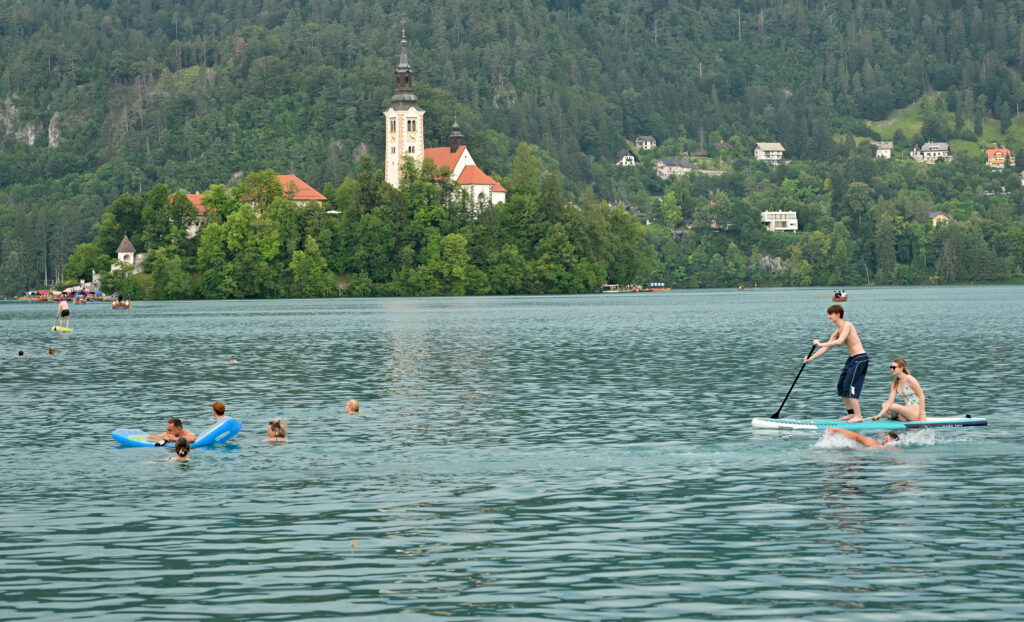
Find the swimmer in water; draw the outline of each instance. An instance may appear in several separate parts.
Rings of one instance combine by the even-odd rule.
[[[287,430],[287,425],[282,419],[274,419],[268,423],[268,438],[263,440],[267,442],[287,442],[286,434]]]
[[[190,443],[195,442],[196,436],[191,431],[184,429],[180,418],[172,418],[168,420],[165,433],[148,435],[146,440],[162,442],[159,444],[165,444],[168,442],[176,441],[181,438],[185,439]]]
[[[892,444],[899,440],[898,434],[893,431],[887,431],[884,436],[881,442],[853,431],[840,428],[830,427],[825,430],[826,435],[836,434],[840,434],[850,439],[855,441],[868,448],[899,449]]]
[[[176,442],[174,447],[175,455],[171,456],[166,459],[169,461],[185,461],[189,460],[190,444],[188,440],[184,438],[179,438]]]

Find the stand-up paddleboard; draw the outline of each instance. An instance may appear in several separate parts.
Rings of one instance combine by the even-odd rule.
[[[945,417],[929,418],[924,421],[900,421],[888,419],[873,420],[869,419],[855,423],[851,423],[838,419],[788,419],[752,418],[751,423],[754,428],[765,429],[782,429],[820,431],[830,427],[842,428],[856,431],[867,430],[904,430],[943,427],[987,426],[987,420],[966,415],[961,417]]]
[[[223,443],[237,435],[242,427],[241,422],[228,416],[224,421],[218,423],[197,437],[196,441],[190,445],[193,449],[216,443]],[[112,432],[112,437],[116,442],[133,447],[149,447],[162,446],[151,440],[146,440],[149,433],[136,429],[118,429]],[[165,445],[173,447],[173,443],[169,442]]]
[[[52,329],[54,331],[68,332],[72,332],[74,329],[67,327],[57,326],[53,326]]]

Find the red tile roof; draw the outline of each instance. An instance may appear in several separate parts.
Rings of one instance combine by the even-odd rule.
[[[479,167],[473,166],[466,166],[463,171],[458,180],[459,185],[487,185],[492,186],[498,183],[495,180],[482,171]]]
[[[434,163],[439,169],[447,166],[453,172],[457,163],[466,148],[463,144],[455,152],[451,152],[449,147],[428,148],[424,150],[424,158],[432,159]]]
[[[285,196],[290,199],[296,201],[327,201],[326,197],[294,175],[277,175],[282,186]]]
[[[202,193],[193,193],[191,194],[187,194],[186,196],[192,203],[196,208],[199,216],[203,216],[205,213],[207,208],[201,203],[202,197]]]

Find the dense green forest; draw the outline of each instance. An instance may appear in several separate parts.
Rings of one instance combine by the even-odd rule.
[[[156,297],[326,295],[340,277],[350,293],[412,294],[588,291],[605,281],[659,280],[690,288],[748,283],[848,286],[863,283],[1019,281],[1024,273],[1023,196],[1017,168],[996,172],[984,166],[983,148],[998,142],[1022,156],[1024,120],[1019,119],[1024,55],[1024,0],[886,0],[572,1],[345,3],[316,0],[1,1],[0,13],[0,292],[9,294],[78,275],[112,257],[121,229],[150,255],[144,277],[113,276]],[[404,24],[429,146],[441,145],[456,114],[477,163],[510,189],[509,202],[478,214],[423,170],[398,192],[377,182],[384,143],[383,119]],[[259,183],[268,170],[296,174],[328,196],[329,217],[272,200],[259,220],[237,209],[239,189]],[[192,217],[176,192],[206,192],[217,213],[200,235],[187,240],[181,227]],[[697,167],[726,173],[661,180],[652,171],[655,158],[688,154]],[[925,166],[905,159],[909,148],[928,140],[950,142],[954,161]],[[653,135],[660,145],[633,168],[613,166],[614,155],[638,135]],[[767,233],[758,221],[764,209],[793,209],[801,219],[799,233]],[[751,148],[758,141],[782,142],[788,163],[778,168],[752,161]],[[870,140],[893,140],[897,158],[874,160]],[[608,205],[625,201],[647,214],[642,221]],[[928,212],[945,211],[954,221],[933,229]]]

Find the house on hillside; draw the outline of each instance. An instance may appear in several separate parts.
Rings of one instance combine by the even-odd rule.
[[[934,228],[940,224],[944,223],[955,222],[952,218],[945,213],[940,211],[933,211],[929,212],[928,216],[932,223]]]
[[[891,159],[892,155],[893,145],[893,141],[873,141],[872,144],[875,148],[875,157],[883,159]]]
[[[624,149],[619,151],[616,155],[614,163],[617,166],[635,166],[638,160],[634,153],[628,149]]]
[[[635,139],[635,147],[640,150],[651,150],[656,148],[657,144],[655,139],[651,136],[640,136]]]
[[[687,174],[693,170],[692,164],[686,159],[680,159],[668,157],[659,159],[655,164],[656,173],[660,178],[665,179],[671,176],[675,176]]]
[[[798,231],[798,219],[795,211],[763,211],[761,214],[761,222],[766,229],[773,232],[784,231],[794,232]]]
[[[756,160],[769,162],[774,165],[779,165],[782,161],[786,149],[779,143],[758,142],[754,149],[754,156]]]
[[[927,142],[919,147],[915,146],[910,152],[909,156],[917,162],[928,163],[933,163],[940,159],[952,160],[952,158],[948,143],[944,142]]]
[[[196,222],[189,226],[186,231],[186,238],[193,239],[198,232],[206,223],[206,215],[207,209],[202,203],[202,193],[190,193],[185,195],[196,209],[198,216]]]
[[[986,160],[987,166],[996,169],[1004,169],[1007,165],[1011,166],[1015,166],[1015,159],[1012,155],[1009,149],[997,147],[986,151]]]
[[[720,140],[714,144],[715,149],[720,150],[718,151],[725,150],[734,150],[731,144],[723,140]]]
[[[278,179],[281,184],[283,192],[285,197],[297,205],[305,205],[311,203],[321,206],[328,199],[295,175],[287,174],[289,175],[278,175]]]
[[[147,253],[137,253],[134,247],[126,234],[122,240],[116,251],[117,258],[111,266],[110,271],[112,273],[121,268],[127,266],[132,266],[132,274],[140,274],[143,270],[143,262]]]

